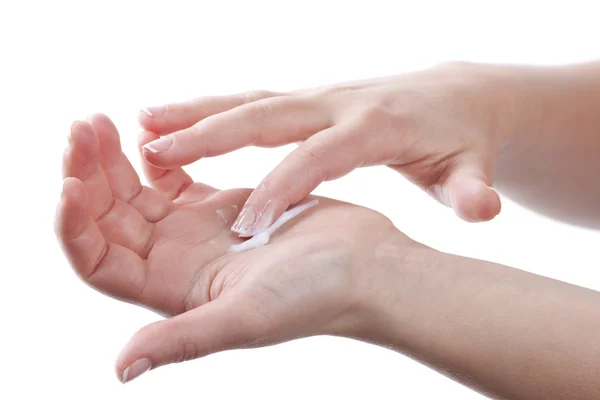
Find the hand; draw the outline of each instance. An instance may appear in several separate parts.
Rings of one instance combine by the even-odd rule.
[[[143,168],[154,189],[142,186],[135,171],[121,150],[117,130],[107,117],[98,114],[87,122],[77,122],[72,127],[69,146],[64,155],[64,187],[56,218],[56,233],[70,263],[80,277],[93,287],[111,296],[152,309],[170,318],[152,324],[136,332],[117,360],[117,375],[126,382],[151,368],[195,358],[226,349],[270,344],[305,336],[324,334],[350,334],[363,319],[365,291],[369,281],[367,277],[383,259],[390,242],[396,250],[399,243],[409,248],[419,245],[398,232],[387,218],[371,210],[328,199],[321,199],[319,205],[302,214],[277,231],[269,245],[241,253],[227,253],[228,246],[242,240],[230,231],[231,223],[251,191],[242,189],[221,191],[193,181],[182,169],[161,170],[144,163]],[[146,131],[140,135],[140,146],[157,138],[155,134]]]
[[[259,92],[233,96],[201,98],[184,103],[146,109],[140,113],[140,122],[145,129],[167,136],[148,144],[143,151],[144,158],[155,167],[170,169],[191,163],[201,158],[219,155],[247,146],[277,146],[300,141],[305,141],[267,176],[249,198],[232,229],[244,236],[268,226],[289,206],[300,201],[322,182],[340,177],[358,167],[376,165],[388,165],[403,174],[467,221],[484,221],[492,218],[500,212],[500,199],[491,188],[497,156],[510,131],[509,113],[501,114],[507,103],[502,88],[487,71],[472,65],[448,64],[427,71],[317,89],[286,93]]]

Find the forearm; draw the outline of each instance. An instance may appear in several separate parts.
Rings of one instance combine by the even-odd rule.
[[[497,164],[496,185],[500,191],[519,202],[547,215],[569,222],[591,227],[600,227],[600,62],[560,67],[509,67],[497,69],[495,76],[502,81],[508,99],[507,108],[499,117],[509,119],[510,127]]]
[[[364,279],[362,288],[368,293],[369,316],[359,330],[349,335],[396,349],[473,388],[494,397],[509,399],[539,399],[558,398],[581,399],[600,398],[600,383],[596,377],[600,367],[600,293],[496,264],[424,250],[412,253],[410,259],[391,257],[385,271],[374,270]]]

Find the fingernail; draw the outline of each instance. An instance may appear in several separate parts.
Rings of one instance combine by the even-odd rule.
[[[146,107],[141,109],[142,112],[151,117],[155,117],[164,115],[166,112],[166,106],[162,105],[163,106]]]
[[[254,225],[251,229],[252,233],[261,231],[266,229],[273,224],[274,220],[274,214],[276,210],[276,202],[269,200],[263,209],[259,214],[257,219]]]
[[[253,206],[245,206],[242,210],[238,216],[231,229],[233,231],[237,233],[241,236],[244,236],[248,234],[252,228],[255,222],[257,217],[256,212]]]
[[[496,196],[496,197],[500,206],[496,215],[497,215],[501,212],[502,206],[502,202],[499,194],[494,188],[490,187],[487,188]]]
[[[172,146],[173,142],[173,138],[169,135],[161,138],[157,140],[150,142],[142,147],[154,153],[158,153],[166,150]]]
[[[143,358],[138,360],[134,362],[128,367],[124,370],[121,381],[123,383],[129,382],[137,377],[150,370],[152,367],[151,361],[147,358]]]

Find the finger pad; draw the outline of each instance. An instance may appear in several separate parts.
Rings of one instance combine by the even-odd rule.
[[[493,219],[500,211],[500,200],[496,193],[483,184],[479,190],[472,192],[467,192],[457,195],[456,202],[456,210],[460,217],[471,222],[487,221]]]
[[[119,135],[115,126],[109,118],[102,114],[97,114],[90,117],[90,121],[98,139],[99,145],[99,150],[101,162],[104,165],[110,165],[116,162],[119,158],[121,154],[121,148]]]
[[[59,216],[59,234],[62,239],[70,239],[78,236],[84,228],[88,217],[89,201],[85,187],[82,182],[75,178],[68,178],[64,180],[63,189],[63,193],[61,199],[61,206]]]
[[[78,121],[73,126],[69,140],[70,144],[68,149],[65,154],[64,162],[65,170],[65,174],[70,175],[84,176],[95,171],[99,149],[99,143],[92,127],[87,123]]]

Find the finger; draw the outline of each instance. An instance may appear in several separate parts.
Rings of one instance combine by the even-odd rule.
[[[111,208],[114,201],[110,187],[106,178],[99,164],[99,146],[98,139],[90,124],[82,121],[77,121],[72,125],[69,140],[69,145],[63,157],[63,177],[75,177],[83,182],[89,195],[91,203],[91,216],[95,219],[104,214]]]
[[[114,198],[105,174],[99,163],[99,144],[98,139],[91,125],[85,122],[76,122],[72,127],[69,147],[64,154],[64,177],[76,177],[84,184],[90,200],[91,216],[96,222],[107,241],[126,247],[145,257],[152,245],[152,225],[132,206],[120,199]]]
[[[139,115],[139,122],[144,129],[162,135],[170,133],[187,128],[200,121],[212,115],[217,114],[248,103],[271,97],[279,96],[280,94],[267,91],[256,91],[228,96],[215,96],[203,97],[184,102],[145,108],[141,109]]]
[[[185,203],[186,197],[191,197],[198,201],[210,193],[214,192],[216,189],[200,183],[194,183],[191,177],[180,167],[166,170],[155,167],[151,165],[142,157],[142,167],[144,174],[151,186],[171,200],[179,204]],[[156,133],[145,131],[138,136],[138,145],[140,149],[147,143],[160,138]]]
[[[182,205],[203,200],[207,196],[218,191],[213,187],[197,182],[193,182],[192,178],[181,168],[177,168],[166,170],[155,167],[151,165],[141,156],[144,174],[154,188],[178,205]],[[138,142],[141,152],[141,147],[147,143],[157,139],[159,135],[145,131],[140,134]]]
[[[335,179],[346,174],[355,168],[373,163],[375,159],[370,158],[372,144],[366,144],[360,135],[362,131],[358,127],[337,125],[311,137],[285,158],[261,183],[252,193],[231,229],[243,236],[250,236],[268,227],[291,205],[295,204],[303,199],[313,191],[323,181]],[[386,157],[383,152],[381,156]]]
[[[491,187],[492,167],[491,162],[483,160],[482,157],[464,156],[450,172],[447,179],[442,183],[442,202],[451,207],[459,217],[469,222],[479,222],[491,220],[500,213],[501,207],[501,202],[499,196]]]
[[[142,259],[132,251],[116,244],[108,244],[98,226],[91,217],[91,205],[89,196],[83,183],[75,178],[66,178],[63,185],[63,191],[57,212],[55,230],[59,242],[72,266],[79,277],[99,290],[115,297],[137,302],[145,277],[145,269]]]
[[[218,299],[192,310],[169,319],[154,323],[143,328],[134,335],[123,349],[117,360],[116,369],[117,375],[123,383],[130,381],[148,370],[167,364],[199,358],[210,354],[229,349],[244,347],[260,336],[256,326],[248,316],[249,312],[239,305],[223,299]]]
[[[145,145],[142,154],[149,163],[160,168],[167,169],[189,164],[202,158],[220,155],[251,145],[270,147],[283,145],[306,139],[315,133],[331,125],[328,114],[324,108],[306,96],[268,98],[238,107],[203,120],[191,127],[161,138]]]
[[[138,174],[122,151],[118,132],[112,121],[106,116],[99,113],[90,117],[89,121],[98,138],[99,144],[99,163],[105,174],[113,196],[131,205],[139,211],[145,219],[151,222],[155,222],[165,217],[172,206],[171,202],[166,198],[150,188],[142,186]]]

